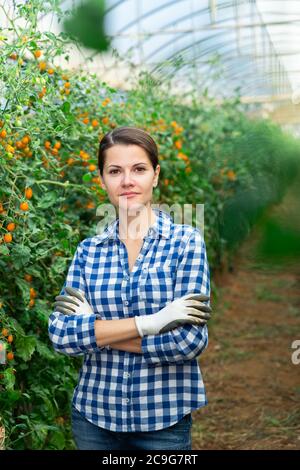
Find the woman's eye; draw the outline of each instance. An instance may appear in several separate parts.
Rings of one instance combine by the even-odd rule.
[[[138,172],[142,171],[145,171],[145,168],[141,167],[137,167],[136,169],[140,171]],[[112,170],[108,173],[112,174],[116,174],[114,173],[120,170],[114,169],[116,170]]]

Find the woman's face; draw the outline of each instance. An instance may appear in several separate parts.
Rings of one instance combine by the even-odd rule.
[[[125,145],[117,144],[107,150],[101,181],[102,188],[106,190],[109,198],[111,202],[115,207],[123,209],[132,209],[149,205],[152,198],[153,186],[157,185],[160,168],[158,164],[155,173],[145,150],[137,145]],[[124,193],[135,193],[130,195]]]

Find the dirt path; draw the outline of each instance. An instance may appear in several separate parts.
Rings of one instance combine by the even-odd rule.
[[[210,338],[208,350],[199,358],[209,402],[208,406],[193,412],[193,426],[192,431],[193,449],[300,449],[300,365],[294,365],[291,359],[292,351],[291,344],[296,339],[300,340],[300,259],[285,266],[260,264],[254,261],[253,255],[258,236],[255,232],[249,241],[245,242],[236,257],[233,274],[228,272],[213,278],[220,292],[214,319],[210,326]]]

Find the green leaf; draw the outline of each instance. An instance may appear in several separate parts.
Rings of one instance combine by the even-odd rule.
[[[106,85],[105,82],[104,83],[106,86],[108,91],[112,93],[116,93],[118,91],[114,88]]]
[[[52,268],[55,273],[60,274],[65,272],[67,268],[67,260],[61,257],[57,257],[52,265]]]
[[[49,302],[46,300],[40,299],[36,299],[34,310],[36,315],[36,318],[46,326],[48,322],[49,315],[51,308],[50,306],[49,308]]]
[[[29,247],[21,245],[15,245],[12,250],[11,253],[11,257],[13,262],[16,269],[20,269],[28,264],[30,260],[31,251],[30,251]]]
[[[63,239],[61,242],[61,244],[64,250],[69,250],[70,248],[70,241],[68,240]]]
[[[57,39],[56,35],[51,32],[44,32],[44,35],[50,39],[56,42],[57,40]]]
[[[65,447],[65,438],[63,432],[59,430],[55,431],[54,431],[50,439],[49,444],[50,448],[53,448],[59,450],[63,450]]]
[[[185,170],[186,166],[186,163],[183,161],[180,161],[176,162],[176,165],[179,170]]]
[[[88,0],[73,10],[71,17],[63,22],[63,26],[65,33],[69,35],[71,39],[75,38],[86,47],[102,52],[108,49],[110,45],[110,39],[105,36],[104,25],[105,2],[102,0]]]
[[[41,198],[38,204],[38,207],[41,208],[45,209],[57,204],[58,195],[56,191],[49,191],[46,195]]]
[[[24,360],[25,362],[29,361],[36,347],[36,340],[35,336],[21,336],[17,337],[16,342],[17,356]]]
[[[15,331],[17,335],[25,335],[24,329],[22,327],[16,319],[12,317],[10,317],[10,322]]]
[[[70,112],[71,105],[70,102],[66,101],[65,101],[61,107],[62,111],[66,114],[69,114]]]
[[[13,372],[13,368],[7,368],[4,372],[4,380],[5,388],[8,390],[13,390],[15,382],[15,376]]]
[[[10,407],[21,398],[21,391],[19,390],[13,390],[10,389],[9,391],[8,389],[6,395],[7,401]]]
[[[36,249],[36,259],[40,258],[41,259],[45,257],[49,254],[49,250],[46,246],[46,248],[40,248]]]
[[[89,173],[85,173],[87,174],[84,174],[82,178],[83,182],[90,182],[92,179],[92,175]]]
[[[48,360],[51,360],[56,359],[56,354],[47,347],[44,343],[39,340],[37,340],[36,345],[36,350],[40,356]]]
[[[8,255],[10,253],[9,248],[5,245],[1,245],[0,248],[0,254],[4,255]]]
[[[16,278],[16,283],[20,290],[21,290],[22,298],[25,304],[28,304],[30,300],[30,292],[28,283],[24,280],[19,278]]]
[[[34,220],[33,220],[29,218],[28,221],[28,227],[30,228],[30,232],[32,236],[33,235],[37,233],[41,232],[41,229],[38,228]]]

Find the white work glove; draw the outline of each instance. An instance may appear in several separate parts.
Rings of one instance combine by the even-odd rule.
[[[90,305],[86,299],[84,293],[80,290],[75,289],[71,287],[65,287],[65,291],[70,295],[59,295],[55,297],[56,302],[54,304],[55,310],[67,315],[80,314],[86,315],[90,315],[94,313]]]
[[[198,325],[204,325],[210,317],[211,307],[201,302],[204,301],[208,301],[209,297],[200,293],[191,293],[193,294],[188,294],[171,302],[158,312],[154,314],[147,315],[135,316],[135,323],[140,336],[160,334],[170,330],[178,326],[186,323]]]

